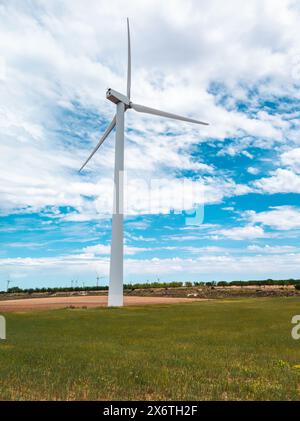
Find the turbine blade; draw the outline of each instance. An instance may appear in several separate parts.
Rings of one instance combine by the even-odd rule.
[[[142,105],[131,103],[130,105],[134,110],[138,112],[150,114],[178,120],[194,123],[204,125],[209,125],[209,123],[189,118],[174,114],[159,110],[148,107]]]
[[[130,100],[131,86],[131,50],[130,33],[129,20],[127,17],[127,27],[128,45],[128,59],[127,78],[127,96]]]
[[[112,131],[116,124],[116,117],[115,115],[113,119],[105,131],[103,135],[98,143],[80,169],[79,172],[83,171],[82,170],[93,156],[97,151],[100,147],[104,141]]]

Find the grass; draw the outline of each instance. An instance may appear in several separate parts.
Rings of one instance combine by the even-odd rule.
[[[111,309],[69,309],[24,313],[6,313],[8,341],[0,343],[0,400],[131,400],[136,399],[185,400],[300,400],[300,370],[293,367],[300,364],[300,342],[291,338],[291,317],[300,313],[300,298],[278,298],[204,301],[196,303]]]

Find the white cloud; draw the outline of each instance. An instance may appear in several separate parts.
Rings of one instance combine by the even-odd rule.
[[[300,175],[296,174],[290,170],[280,168],[273,172],[273,174],[269,177],[265,177],[258,180],[253,183],[257,188],[263,192],[271,194],[280,193],[300,193]]]
[[[246,225],[248,226],[240,227],[235,227],[228,229],[221,229],[217,231],[214,233],[215,239],[219,239],[220,236],[228,238],[234,240],[249,240],[253,239],[266,237],[267,235],[264,231],[262,227],[253,225]]]
[[[85,247],[83,250],[83,253],[87,253],[85,254],[95,257],[93,256],[100,255],[109,255],[110,253],[110,245],[106,245],[98,244],[97,245]]]
[[[300,193],[300,148],[294,148],[282,153],[280,159],[281,164],[288,168],[279,168],[272,172],[269,177],[265,177],[255,181],[253,185],[263,192],[271,194],[278,193]],[[249,173],[249,167],[248,170]]]
[[[93,257],[104,255],[109,255],[111,247],[109,245],[97,244],[99,245],[89,246],[85,247],[82,251],[84,256]],[[138,253],[143,252],[148,250],[147,248],[130,246],[126,245],[125,244],[124,250],[124,254],[127,255],[134,255]]]
[[[254,167],[248,167],[247,170],[247,172],[253,175],[257,175],[260,171],[258,168]]]
[[[282,245],[277,246],[263,245],[265,246],[255,245],[248,245],[247,250],[254,253],[259,254],[263,253],[264,254],[279,254],[288,253],[288,254],[297,252],[298,254],[300,249],[294,246],[280,246]]]
[[[287,230],[296,229],[300,228],[300,209],[295,207],[289,206],[277,206],[279,207],[274,207],[267,211],[257,213],[253,211],[248,212],[248,216],[250,220],[254,223],[260,223],[267,226],[280,230]]]
[[[291,150],[290,150],[282,154],[281,158],[282,164],[289,167],[299,174],[300,170],[300,148],[296,148]]]

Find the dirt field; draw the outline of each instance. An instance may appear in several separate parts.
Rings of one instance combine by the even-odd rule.
[[[6,300],[0,301],[0,311],[3,312],[21,311],[40,310],[44,310],[57,308],[74,307],[88,307],[86,308],[98,307],[107,305],[107,296],[78,296],[74,297],[58,297],[36,298],[26,299]],[[136,305],[171,304],[175,303],[191,301],[195,301],[197,299],[189,298],[180,298],[158,297],[146,297],[124,296],[124,302],[125,306]]]

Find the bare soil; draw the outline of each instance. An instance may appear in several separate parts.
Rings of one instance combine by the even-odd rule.
[[[45,310],[59,308],[89,308],[107,306],[107,296],[94,296],[88,295],[86,296],[52,297],[40,298],[13,299],[0,301],[0,311],[5,312],[27,311],[36,310]],[[171,304],[192,301],[196,299],[176,297],[178,298],[160,297],[145,297],[125,296],[124,301],[125,306],[149,305],[160,304]]]

